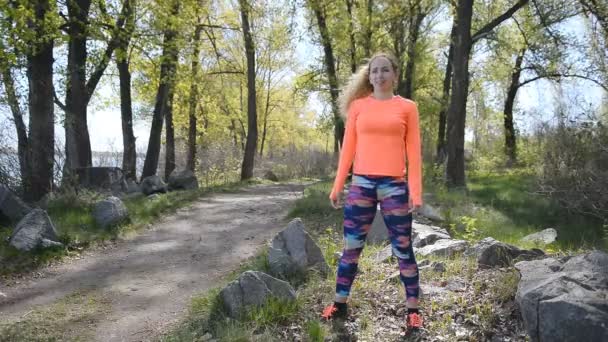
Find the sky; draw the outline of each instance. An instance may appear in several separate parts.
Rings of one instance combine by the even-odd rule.
[[[118,96],[116,89],[106,82],[101,81],[96,97],[92,100],[97,102],[89,108],[88,124],[92,150],[97,151],[122,151],[122,131],[119,105],[103,106],[104,100]],[[534,115],[544,120],[551,119],[558,103],[556,88],[553,83],[541,80],[527,85],[519,90],[516,102],[519,112],[514,119],[519,126],[524,126],[527,116]],[[568,81],[562,83],[562,91],[559,96],[568,98],[568,101],[577,102],[587,102],[593,105],[597,105],[601,102],[603,91],[600,87],[588,82],[576,82]],[[300,67],[305,67],[312,59],[321,56],[321,48],[313,44],[304,34],[302,39],[296,43],[295,56]],[[149,122],[141,121],[134,122],[134,133],[138,151],[146,151],[150,127]],[[580,18],[572,20],[565,28],[577,34],[582,34],[585,30],[583,22]],[[319,101],[319,97],[313,94],[308,103],[309,107],[319,113],[324,109],[325,105]],[[64,130],[60,122],[56,122],[56,136],[59,141],[64,141]],[[451,21],[444,20],[434,29],[438,31],[446,31],[450,29]],[[9,118],[11,113],[0,113],[0,120]],[[303,20],[298,20],[299,25],[303,25]],[[14,129],[11,134],[14,136]],[[113,64],[109,68],[114,68]]]

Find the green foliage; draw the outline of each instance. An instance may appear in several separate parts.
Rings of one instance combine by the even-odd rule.
[[[308,338],[308,341],[313,342],[321,342],[325,341],[325,338],[326,334],[323,327],[318,320],[312,320],[307,322],[306,327],[306,334]]]

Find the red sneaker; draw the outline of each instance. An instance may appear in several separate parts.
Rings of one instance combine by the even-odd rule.
[[[346,316],[346,305],[343,306],[342,309],[334,304],[331,304],[324,309],[321,315],[322,319],[329,320],[337,318],[345,318]]]
[[[416,313],[409,313],[407,316],[406,323],[408,331],[409,330],[416,330],[422,328],[423,322],[423,320],[420,314]]]

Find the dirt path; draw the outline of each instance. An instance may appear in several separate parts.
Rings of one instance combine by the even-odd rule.
[[[222,276],[238,267],[239,263],[256,253],[273,235],[284,227],[284,218],[290,205],[300,196],[304,186],[300,184],[252,185],[235,193],[217,194],[206,197],[162,220],[133,239],[120,242],[113,248],[91,252],[82,259],[43,270],[43,277],[11,286],[0,285],[0,311],[0,317],[14,317],[34,308],[51,304],[73,293],[93,291],[101,295],[109,304],[109,309],[90,326],[97,341],[146,341],[152,339],[182,317],[186,312],[191,296],[218,285]]]

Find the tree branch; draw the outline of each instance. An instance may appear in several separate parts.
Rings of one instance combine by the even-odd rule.
[[[503,22],[511,17],[512,15],[529,2],[529,0],[518,0],[518,2],[510,8],[507,11],[490,22],[483,27],[472,36],[472,42],[474,43],[488,34],[495,28]]]
[[[60,100],[57,96],[57,95],[54,89],[53,90],[54,103],[58,106],[65,112],[67,111],[66,108],[66,107]]]
[[[519,83],[517,87],[521,87],[527,84],[543,78],[578,78],[593,82],[594,83],[599,86],[607,92],[608,92],[608,86],[599,81],[584,75],[561,73],[551,73],[547,74],[543,74],[524,81]]]

